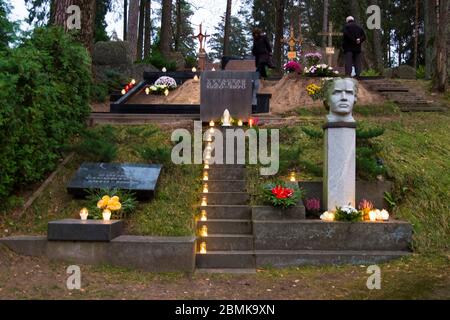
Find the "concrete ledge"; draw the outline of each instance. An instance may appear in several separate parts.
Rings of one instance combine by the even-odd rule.
[[[122,220],[103,221],[101,220],[91,220],[83,221],[79,219],[65,219],[63,220],[53,221],[48,223],[48,240],[53,241],[93,241],[108,242],[117,237],[123,234],[124,224]]]
[[[289,208],[284,210],[282,209],[276,208],[269,206],[258,206],[252,207],[252,219],[255,220],[301,220],[305,219],[305,208],[302,204],[302,206],[298,206]]]
[[[253,229],[255,245],[255,250],[353,250],[384,251],[408,251],[412,240],[412,228],[411,224],[405,222],[395,221],[376,223],[365,222],[357,223],[335,222],[325,222],[318,220],[294,220],[289,221],[253,221]]]
[[[73,263],[98,265],[99,264],[107,264],[153,272],[193,272],[195,267],[195,255],[196,237],[155,237],[121,236],[110,242],[85,242],[63,241],[48,241],[45,236],[41,237],[13,237],[0,239],[0,243],[17,253],[23,255],[39,257],[46,257],[52,260],[58,260]]]
[[[255,251],[256,261],[256,268],[269,267],[284,268],[289,267],[307,265],[313,265],[317,266],[322,265],[361,265],[374,264],[386,262],[401,258],[411,254],[407,252],[397,251]]]

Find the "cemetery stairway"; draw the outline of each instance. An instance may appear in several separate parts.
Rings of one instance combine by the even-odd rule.
[[[197,246],[196,266],[199,271],[213,272],[218,271],[255,271],[255,263],[252,224],[252,211],[249,205],[249,195],[246,191],[245,165],[211,165],[208,169],[204,169],[202,203],[200,210],[200,218],[197,222],[198,237]],[[207,251],[202,253],[202,246]],[[208,180],[204,181],[206,175]]]
[[[377,78],[373,79],[366,77],[362,77],[360,81],[368,89],[379,94],[389,101],[395,102],[399,106],[401,111],[406,112],[436,112],[445,111],[446,107],[441,105],[434,101],[429,101],[423,96],[398,82],[383,78]]]

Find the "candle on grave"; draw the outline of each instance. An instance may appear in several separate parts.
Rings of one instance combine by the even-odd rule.
[[[89,213],[87,208],[82,208],[80,211],[80,216],[81,220],[86,221],[88,218]]]

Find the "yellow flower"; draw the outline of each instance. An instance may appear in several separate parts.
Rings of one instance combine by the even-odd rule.
[[[97,203],[97,207],[100,209],[103,209],[107,207],[110,200],[111,200],[109,196],[105,196]]]
[[[117,196],[115,196],[111,198],[111,201],[118,202],[120,201],[120,198]]]
[[[121,209],[122,207],[121,203],[117,201],[111,201],[108,205],[108,209],[112,211],[117,211]]]

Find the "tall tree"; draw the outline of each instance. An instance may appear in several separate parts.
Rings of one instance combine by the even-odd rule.
[[[79,39],[88,50],[91,54],[93,49],[95,18],[96,4],[96,0],[59,0],[54,4],[56,4],[55,11],[55,25],[63,26],[67,31],[67,20],[69,16],[66,12],[67,8],[72,5],[78,5],[81,11],[81,23],[82,27],[78,35]]]
[[[172,0],[162,0],[162,15],[161,20],[160,43],[160,49],[163,54],[167,54],[171,52],[172,32],[171,33],[172,25],[171,27],[172,7]]]
[[[273,56],[275,65],[278,70],[281,71],[282,63],[282,41],[284,37],[285,5],[285,0],[276,0],[276,10],[275,37],[275,41],[273,47]]]
[[[140,5],[140,0],[130,0],[129,5],[128,26],[127,37],[127,41],[129,41],[131,49],[131,53],[133,60],[137,60],[138,26],[139,21]]]
[[[151,34],[152,30],[151,9],[151,0],[145,0],[145,27],[144,54],[144,59],[148,59],[150,57],[151,53]]]
[[[328,0],[324,0],[324,8],[323,17],[322,32],[324,33],[328,32],[328,20],[329,4]],[[323,36],[322,39],[322,48],[328,47],[327,46],[327,40],[326,36]]]
[[[374,31],[373,29],[372,44],[375,61],[375,70],[379,72],[381,74],[383,73],[384,65],[383,61],[382,40],[381,30],[377,29],[375,29]],[[379,5],[379,1],[377,0],[371,0],[371,4],[374,5]]]
[[[231,22],[231,16],[232,0],[227,0],[227,4],[225,18],[224,42],[223,49],[223,56],[229,56],[230,54],[230,42]]]
[[[145,13],[145,1],[147,0],[140,0],[140,4],[139,25],[138,31],[137,50],[137,61],[142,61],[143,57],[144,36]]]
[[[126,41],[127,41],[128,27],[128,0],[124,0],[124,18],[123,35],[123,40]]]
[[[15,30],[17,26],[16,24],[8,20],[8,15],[10,12],[10,8],[7,3],[3,0],[0,0],[0,51],[8,47],[8,44],[14,39],[15,35]]]
[[[231,23],[231,35],[229,45],[229,55],[242,57],[247,55],[250,51],[249,43],[248,39],[243,22],[243,20],[236,16],[232,16],[230,21]],[[209,55],[212,59],[219,59],[222,57],[224,41],[224,18],[222,18],[222,21],[215,27],[215,31],[212,35],[209,43],[212,49]]]
[[[445,92],[446,90],[448,77],[447,64],[447,42],[448,20],[448,0],[437,0],[436,5],[437,14],[436,25],[437,32],[439,36],[437,38],[436,55],[435,59],[436,65],[435,73],[433,77],[433,88],[440,92]]]
[[[182,21],[181,4],[181,0],[176,0],[176,9],[175,17],[176,15],[175,31],[176,29],[174,39],[175,51],[179,52],[179,48],[181,39],[181,25]]]
[[[194,13],[192,6],[187,0],[177,0],[175,7],[173,11],[172,26],[172,30],[175,31],[173,35],[175,51],[180,52],[184,56],[195,56],[195,42],[192,36],[194,34],[194,30],[190,21],[192,20],[191,17]]]
[[[415,1],[415,5],[416,11],[415,17],[414,40],[414,60],[413,65],[414,69],[417,69],[418,55],[419,34],[419,8],[420,4],[419,0],[417,0]]]

